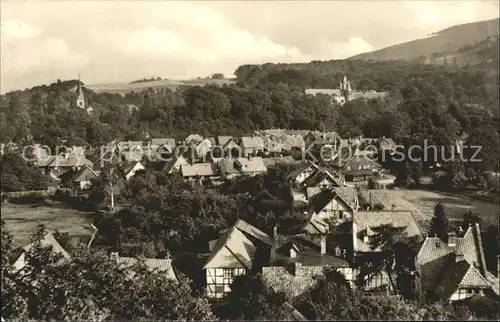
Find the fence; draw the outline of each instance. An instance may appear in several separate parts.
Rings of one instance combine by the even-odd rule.
[[[28,196],[43,196],[54,195],[57,189],[55,188],[49,188],[45,190],[39,190],[21,191],[5,192],[1,192],[2,201],[5,198],[14,198]]]

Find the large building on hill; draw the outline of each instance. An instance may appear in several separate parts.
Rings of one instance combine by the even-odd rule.
[[[378,92],[374,90],[353,90],[347,76],[344,76],[337,89],[306,89],[305,94],[317,95],[318,94],[331,95],[336,105],[344,105],[346,102],[358,99],[363,99],[367,100],[380,98],[381,99],[385,98],[388,94],[388,92]]]

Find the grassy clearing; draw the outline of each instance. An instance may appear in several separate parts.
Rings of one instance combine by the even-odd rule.
[[[396,209],[412,211],[416,219],[423,229],[427,230],[430,220],[433,215],[434,208],[437,202],[441,202],[444,206],[452,222],[456,222],[461,221],[464,213],[470,210],[481,215],[484,227],[491,225],[498,225],[499,219],[499,205],[497,204],[470,198],[465,196],[459,196],[451,194],[424,190],[369,190],[362,192],[368,201],[370,191],[375,202],[380,201],[385,207],[385,209],[391,209],[391,205],[395,205]]]
[[[1,205],[1,218],[7,223],[7,228],[12,234],[14,238],[14,246],[23,246],[30,243],[30,237],[36,230],[38,224],[43,224],[52,232],[56,230],[62,232],[66,232],[73,237],[81,237],[88,236],[92,233],[89,225],[92,221],[91,214],[73,209],[62,207],[52,207],[44,205],[18,204],[5,203]]]

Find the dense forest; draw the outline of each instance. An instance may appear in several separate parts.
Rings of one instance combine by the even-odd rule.
[[[489,71],[470,68],[457,69],[444,66],[433,66],[401,61],[388,61],[384,62],[346,60],[340,61],[313,62],[306,64],[272,64],[240,66],[236,71],[237,84],[218,86],[213,85],[186,87],[173,91],[166,89],[133,92],[123,95],[85,91],[88,102],[94,109],[92,116],[74,106],[76,80],[53,83],[48,86],[38,86],[28,90],[11,92],[1,97],[0,122],[2,129],[2,143],[34,141],[52,146],[60,143],[100,145],[114,139],[143,139],[147,132],[152,136],[173,136],[181,139],[191,133],[206,135],[244,135],[258,129],[273,128],[312,129],[336,130],[343,137],[363,136],[368,137],[388,136],[399,142],[410,136],[420,143],[425,137],[434,143],[450,144],[465,131],[471,137],[468,143],[483,145],[488,154],[487,168],[496,168],[498,160],[498,132],[499,124],[498,101],[499,81],[498,74],[493,68]],[[303,89],[308,87],[335,88],[343,75],[349,75],[354,89],[374,89],[392,93],[386,100],[354,100],[340,107],[334,106],[330,98],[324,95],[305,95]]]

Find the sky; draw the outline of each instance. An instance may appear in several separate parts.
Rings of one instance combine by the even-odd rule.
[[[214,73],[220,72],[231,78],[238,65],[271,62],[307,62],[313,60],[343,59],[357,54],[416,39],[457,24],[497,18],[499,14],[499,1],[462,0],[406,1],[217,1],[126,1],[116,0],[100,1],[82,0],[64,1],[60,0],[44,1],[1,0],[1,74],[0,93],[50,83],[58,79],[75,79],[79,75],[85,84],[122,83],[150,76],[172,79],[184,79],[209,76]]]

